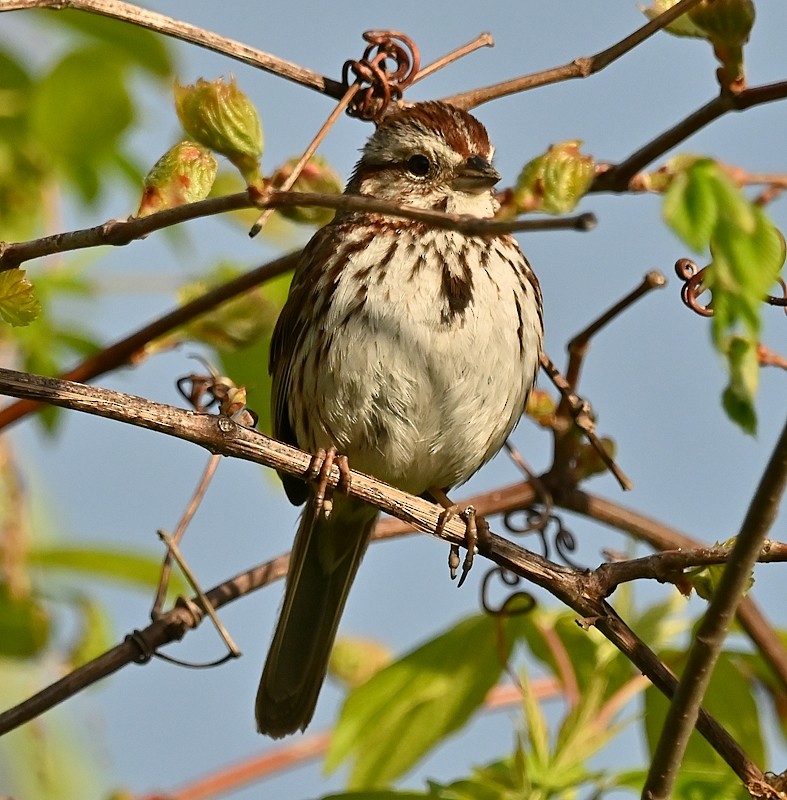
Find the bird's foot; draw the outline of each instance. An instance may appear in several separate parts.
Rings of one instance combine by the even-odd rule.
[[[465,523],[465,541],[466,553],[457,588],[462,586],[472,566],[477,549],[479,535],[484,536],[490,529],[484,518],[477,515],[475,509],[472,505],[461,508],[458,504],[452,503],[442,490],[430,489],[430,493],[444,508],[438,519],[435,531],[438,536],[442,534],[447,523],[456,516],[461,517]],[[452,581],[456,578],[460,564],[459,545],[451,545],[448,560],[449,569]]]
[[[337,454],[336,448],[332,446],[327,451],[321,447],[312,457],[306,474],[309,479],[317,481],[313,501],[315,512],[317,516],[321,514],[327,519],[332,513],[334,488],[329,482],[330,474],[334,465],[338,468],[339,478],[336,487],[340,492],[348,494],[352,483],[348,458],[344,455]]]

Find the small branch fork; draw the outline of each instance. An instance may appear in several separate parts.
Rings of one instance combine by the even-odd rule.
[[[38,400],[135,425],[201,445],[212,452],[248,460],[303,478],[312,460],[310,455],[240,426],[227,417],[198,414],[100,388],[0,369],[0,392]],[[677,685],[674,676],[616,614],[604,599],[618,581],[631,574],[622,564],[605,566],[602,580],[600,574],[560,566],[491,533],[480,544],[482,554],[511,571],[544,588],[592,623],[669,697]],[[94,662],[79,669],[30,700],[0,716],[0,733],[28,720],[92,682],[135,660],[147,660],[159,646],[178,639],[199,622],[199,612],[185,603],[179,606]],[[434,533],[443,509],[395,489],[362,474],[352,472],[351,493],[427,533]],[[697,727],[748,786],[765,784],[766,778],[726,731],[710,716],[700,710]],[[205,593],[207,601],[215,610],[238,596],[287,573],[286,556],[239,576]],[[456,544],[464,543],[465,527],[458,519],[445,523],[442,538]],[[784,557],[784,546],[759,544],[759,557]],[[328,480],[333,486],[340,480],[339,469],[334,468]],[[657,556],[650,562],[655,576],[660,575]],[[699,559],[702,564],[710,557],[706,554]]]

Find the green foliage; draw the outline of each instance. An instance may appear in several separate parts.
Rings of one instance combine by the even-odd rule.
[[[267,434],[271,431],[270,408],[271,379],[265,366],[268,362],[271,334],[288,293],[292,274],[285,274],[243,294],[196,318],[180,329],[159,342],[156,346],[167,347],[178,341],[186,340],[200,342],[212,348],[218,358],[221,371],[232,378],[236,385],[246,387],[249,405],[259,416],[258,428]],[[214,287],[230,280],[239,274],[238,268],[223,264],[211,274],[182,288],[179,294],[182,303],[192,300]]]
[[[248,185],[260,179],[259,164],[263,149],[263,135],[259,115],[250,100],[238,87],[234,77],[227,82],[222,78],[210,82],[200,78],[194,85],[182,86],[176,82],[175,89],[175,104],[178,117],[189,136],[206,147],[225,156],[237,168]]]
[[[67,53],[36,85],[31,99],[30,130],[32,135],[87,202],[95,200],[99,192],[103,169],[110,163],[112,154],[117,148],[121,136],[133,120],[133,107],[125,83],[124,60],[117,57],[112,49],[105,46],[92,46]]]
[[[25,271],[21,269],[11,269],[0,272],[0,319],[14,326],[21,326],[28,325],[38,317],[41,309],[40,304],[36,298],[32,284],[27,280]]]
[[[40,601],[29,595],[13,596],[6,585],[0,583],[0,657],[29,658],[39,653],[46,644],[50,633],[50,621],[49,616]]]
[[[349,782],[350,787],[383,787],[408,770],[438,742],[465,724],[497,681],[514,644],[521,632],[523,617],[499,619],[481,615],[469,618],[382,670],[349,695],[341,713],[326,760],[326,769],[332,770],[350,756],[354,761]]]
[[[755,696],[756,684],[747,670],[743,669],[734,653],[723,652],[717,662],[703,705],[728,731],[737,742],[745,743],[746,754],[757,764],[767,763],[764,744],[762,737],[759,711]],[[691,735],[684,760],[684,769],[699,775],[704,775],[710,780],[724,783],[730,797],[747,797],[745,792],[741,793],[740,782],[705,740],[696,731]],[[655,748],[666,714],[668,702],[661,693],[650,686],[645,693],[645,729],[651,754]],[[687,656],[684,651],[666,651],[659,655],[679,675]]]
[[[784,239],[761,208],[748,200],[717,163],[708,159],[684,157],[673,165],[679,169],[672,179],[664,198],[664,215],[667,222],[681,239],[697,252],[710,248],[712,261],[707,270],[704,285],[713,295],[713,315],[712,333],[715,347],[726,358],[729,378],[723,397],[723,405],[729,416],[748,433],[756,432],[756,414],[754,404],[757,388],[756,350],[761,326],[763,299],[776,279],[785,259]]]
[[[36,546],[30,549],[27,559],[30,566],[49,571],[53,570],[79,574],[112,582],[124,584],[141,589],[156,589],[160,575],[162,558],[157,555],[150,555],[134,550],[89,546],[70,545],[66,546]],[[171,589],[175,592],[184,592],[187,588],[185,583],[176,573],[171,580]]]
[[[3,793],[9,796],[29,800],[67,800],[102,797],[107,790],[104,774],[105,764],[103,758],[99,758],[95,746],[95,728],[90,732],[70,714],[68,708],[61,707],[32,724],[23,726],[4,735],[0,740],[0,773]],[[8,660],[0,658],[0,707],[7,708],[60,677],[50,666],[42,667],[26,660]]]
[[[595,174],[595,165],[593,157],[581,155],[579,148],[583,142],[572,140],[551,146],[546,153],[532,160],[524,166],[517,180],[514,190],[514,202],[518,211],[541,211],[551,214],[564,214],[574,209],[589,187]]]

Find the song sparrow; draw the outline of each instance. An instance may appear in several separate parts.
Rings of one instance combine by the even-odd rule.
[[[512,236],[470,236],[380,214],[345,212],[316,233],[304,250],[271,342],[274,435],[307,451],[333,447],[347,456],[352,467],[417,495],[463,483],[499,451],[522,414],[537,368],[543,332],[539,284]],[[377,509],[346,495],[337,495],[330,517],[308,502],[301,519],[292,553],[283,606],[257,694],[256,717],[259,731],[277,738],[307,727],[312,717],[343,607],[377,517]],[[491,164],[493,150],[484,127],[469,113],[440,102],[423,102],[385,115],[367,144],[344,193],[371,196],[421,208],[491,217],[497,208],[492,189],[500,176]],[[308,485],[292,477],[281,476],[290,501],[302,505],[310,496]]]

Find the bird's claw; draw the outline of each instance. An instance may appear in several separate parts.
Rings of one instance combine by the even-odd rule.
[[[339,471],[339,479],[335,488],[345,494],[349,493],[352,483],[348,458],[344,455],[337,454],[336,448],[332,446],[327,451],[321,447],[312,457],[306,475],[310,480],[317,480],[313,502],[316,515],[322,514],[326,519],[332,514],[334,488],[329,482],[331,471],[335,464]]]

